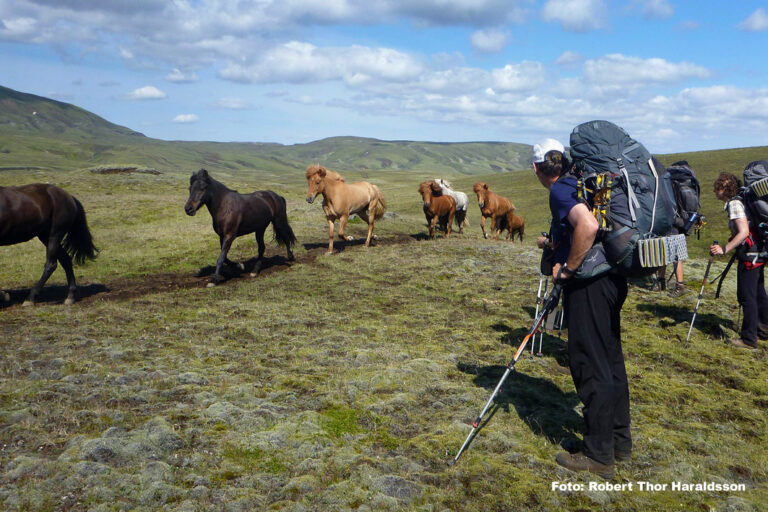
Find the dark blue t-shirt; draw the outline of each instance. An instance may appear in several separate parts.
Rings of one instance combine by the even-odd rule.
[[[553,242],[554,252],[553,262],[562,264],[567,260],[571,247],[572,227],[568,221],[568,215],[573,207],[579,204],[576,178],[571,176],[565,176],[560,178],[550,187],[549,203],[552,219],[551,234]]]

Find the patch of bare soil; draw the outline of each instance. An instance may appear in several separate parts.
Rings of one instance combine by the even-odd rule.
[[[84,304],[100,301],[124,301],[155,293],[171,292],[181,289],[202,288],[207,286],[216,268],[212,265],[201,268],[197,274],[177,273],[162,273],[134,278],[118,278],[103,284],[97,283],[78,286],[77,301]],[[327,242],[302,244],[307,251],[292,261],[288,261],[284,248],[268,247],[265,253],[264,259],[256,277],[289,270],[294,264],[313,264],[318,256],[326,254]],[[225,266],[223,273],[226,279],[217,286],[227,286],[238,282],[242,279],[250,279],[250,274],[256,272],[257,258],[242,262],[243,267]],[[37,304],[60,304],[66,299],[67,287],[63,285],[44,286],[37,299]],[[31,288],[21,288],[13,290],[4,290],[10,295],[10,301],[0,301],[0,309],[22,304],[28,296]],[[378,240],[375,245],[395,245],[413,242],[424,238],[421,234],[416,235],[396,235]],[[350,242],[334,240],[334,253],[339,253],[363,245],[364,239],[357,238]]]

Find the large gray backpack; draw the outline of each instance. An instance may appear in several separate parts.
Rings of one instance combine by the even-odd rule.
[[[629,278],[649,275],[659,268],[676,261],[687,259],[687,249],[684,235],[667,236],[673,226],[675,207],[674,191],[663,167],[642,144],[631,138],[623,129],[608,121],[596,120],[576,126],[570,136],[570,153],[573,163],[570,173],[577,178],[579,197],[592,211],[599,223],[598,243],[587,256],[576,277],[588,278],[612,269]]]
[[[768,161],[755,161],[748,164],[743,172],[744,186],[740,192],[750,225],[750,232],[754,235],[756,246],[750,250],[758,254],[757,261],[764,261],[768,255],[764,254],[768,251]]]

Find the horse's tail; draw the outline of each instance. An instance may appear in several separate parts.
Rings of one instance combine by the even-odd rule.
[[[272,222],[275,238],[278,243],[284,246],[287,250],[291,251],[297,240],[291,227],[288,223],[286,201],[282,196],[275,194],[277,198],[277,206]]]
[[[99,251],[95,246],[87,224],[86,215],[83,206],[77,199],[73,197],[77,209],[74,221],[62,242],[62,246],[77,264],[82,264],[87,259],[93,260]]]
[[[375,185],[371,185],[374,191],[375,195],[377,199],[377,203],[374,212],[374,221],[382,218],[386,210],[386,202],[384,197],[379,188]]]

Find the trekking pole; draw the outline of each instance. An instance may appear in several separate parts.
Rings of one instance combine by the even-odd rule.
[[[532,327],[519,346],[514,356],[507,366],[505,372],[493,391],[488,401],[476,419],[472,422],[472,429],[452,462],[455,464],[472,439],[475,432],[480,426],[482,419],[490,407],[494,399],[499,392],[504,382],[509,375],[515,368],[515,364],[524,350],[528,342],[537,330],[550,311],[558,304],[561,291],[561,284],[555,284],[551,292],[544,302],[541,311],[536,317]]]
[[[687,337],[685,342],[688,342],[690,337],[696,316],[699,305],[702,298],[704,289],[706,284],[708,275],[715,255],[711,255],[708,262],[705,272],[701,288],[690,325]],[[717,240],[714,240],[713,245],[719,244]]]
[[[542,356],[543,335],[546,329],[546,326],[544,322],[542,322],[542,326],[539,330],[539,347],[538,351],[536,355]],[[549,276],[545,276],[544,291],[543,290],[544,297],[546,297],[548,288],[549,280]],[[533,354],[533,349],[536,341],[536,337],[535,334],[533,338],[532,352]]]
[[[541,303],[542,299],[541,292],[542,294],[542,281],[544,281],[544,292],[546,295],[546,290],[548,286],[548,277],[545,277],[543,273],[540,273],[540,277],[538,286],[536,302],[536,308],[534,317],[538,316]],[[531,354],[534,355],[534,349],[536,336],[534,335],[533,343],[531,345]]]

